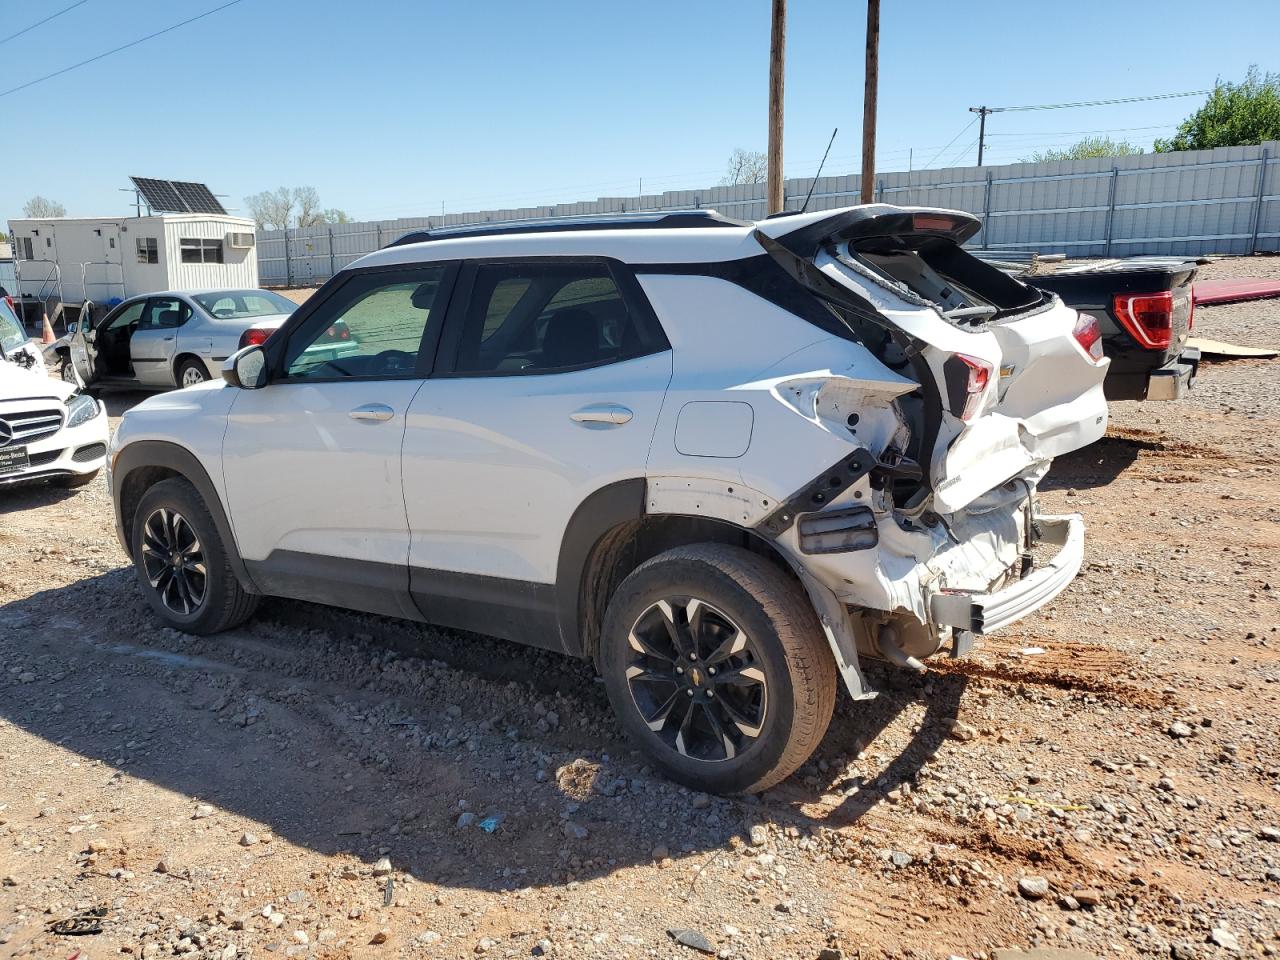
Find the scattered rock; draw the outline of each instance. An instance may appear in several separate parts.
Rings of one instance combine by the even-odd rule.
[[[1169,736],[1180,739],[1194,736],[1194,728],[1185,723],[1179,721],[1171,724],[1166,731]]]
[[[394,871],[390,859],[384,856],[374,863],[372,870],[373,876],[378,877],[388,876]]]
[[[1280,828],[1273,826],[1263,827],[1259,832],[1259,837],[1264,840],[1272,842],[1280,842]]]
[[[475,824],[477,819],[476,815],[470,811],[465,811],[456,819],[456,826],[461,829],[469,828]]]
[[[384,944],[390,939],[390,930],[384,928],[374,933],[369,942],[373,945],[379,945]]]
[[[766,826],[759,824],[751,826],[749,833],[749,840],[752,846],[764,846],[768,840],[768,832]]]
[[[241,847],[250,847],[256,845],[259,841],[257,836],[249,832],[243,833],[238,842]]]
[[[1049,893],[1050,887],[1048,880],[1038,877],[1025,877],[1018,880],[1018,891],[1024,898],[1032,900],[1038,900],[1044,897]]]
[[[585,827],[573,821],[565,821],[562,827],[563,834],[567,839],[577,841],[585,840],[589,835],[589,830]]]
[[[192,819],[202,819],[212,816],[214,812],[214,806],[207,804],[199,804],[194,813]]]
[[[476,944],[474,950],[475,954],[483,954],[488,952],[497,945],[497,941],[489,937],[482,937]]]
[[[667,931],[669,936],[677,943],[706,954],[716,954],[716,948],[703,933],[697,930],[688,928],[672,928]]]
[[[978,735],[978,730],[974,727],[956,718],[947,718],[944,722],[948,729],[949,735],[955,739],[966,742],[976,739]]]
[[[1235,934],[1225,927],[1218,926],[1211,929],[1209,936],[1209,941],[1227,950],[1235,951],[1239,951],[1239,943]]]
[[[1096,907],[1103,901],[1103,895],[1102,891],[1095,888],[1086,888],[1072,891],[1072,897],[1081,905],[1087,907]]]

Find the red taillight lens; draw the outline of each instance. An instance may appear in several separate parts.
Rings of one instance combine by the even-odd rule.
[[[1104,356],[1100,326],[1096,318],[1086,313],[1080,313],[1073,330],[1073,336],[1087,355],[1095,362],[1100,362]]]
[[[1116,294],[1113,299],[1114,312],[1127,331],[1143,346],[1150,349],[1166,349],[1173,340],[1173,328],[1174,299],[1171,290],[1148,294]]]
[[[983,396],[990,382],[993,371],[992,365],[982,359],[962,354],[955,354],[954,359],[962,365],[961,369],[965,375],[963,403],[958,414],[963,421],[970,421],[979,409]],[[957,405],[955,401],[960,398],[954,397],[952,407],[954,413]]]
[[[248,346],[264,344],[270,335],[270,331],[257,328],[251,328],[244,331],[241,336],[239,342],[239,348],[242,349]]]

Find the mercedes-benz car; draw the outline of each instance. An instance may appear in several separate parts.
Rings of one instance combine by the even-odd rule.
[[[149,398],[126,413],[115,437],[110,470],[119,538],[134,561],[142,593],[165,626],[200,635],[231,629],[250,616],[260,595],[284,596],[485,633],[593,660],[624,729],[666,775],[702,790],[761,791],[795,771],[824,736],[842,681],[855,701],[875,694],[859,665],[869,655],[917,672],[939,650],[964,657],[978,636],[1027,616],[1067,588],[1085,555],[1081,516],[1041,514],[1035,491],[1054,457],[1093,442],[1106,430],[1105,360],[1097,321],[973,258],[961,245],[981,228],[978,218],[956,211],[871,205],[742,223],[706,211],[512,224],[413,234],[342,269],[264,344],[244,348],[223,364],[223,381]],[[328,345],[339,322],[350,338],[343,352]]]
[[[222,361],[243,346],[264,342],[294,310],[297,304],[278,294],[262,289],[156,292],[127,299],[94,322],[80,322],[46,352],[56,356],[62,378],[74,384],[166,389],[189,386],[218,378]]]
[[[109,428],[108,419],[100,402],[69,384],[50,378],[37,350],[8,306],[0,299],[0,487],[28,481],[46,480],[67,487],[80,487],[91,482],[105,463]]]

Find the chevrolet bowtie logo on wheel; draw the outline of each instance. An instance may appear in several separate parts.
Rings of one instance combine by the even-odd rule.
[[[7,421],[0,419],[0,448],[7,445],[13,440],[13,429]]]

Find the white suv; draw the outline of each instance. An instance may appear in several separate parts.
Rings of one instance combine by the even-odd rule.
[[[265,345],[245,348],[226,361],[224,381],[148,399],[127,413],[114,439],[110,468],[120,536],[157,615],[173,628],[206,635],[240,624],[267,593],[476,631],[593,659],[627,733],[674,780],[716,792],[759,791],[791,774],[820,742],[833,711],[839,675],[855,699],[873,696],[859,669],[859,656],[877,656],[914,670],[942,647],[962,656],[977,635],[1026,615],[1061,592],[1082,563],[1082,519],[1038,514],[1034,492],[1054,456],[1092,442],[1106,430],[1103,360],[1096,322],[970,256],[959,245],[980,228],[966,213],[874,205],[739,224],[706,211],[594,220],[527,222],[409,236],[352,264],[317,292]]]

